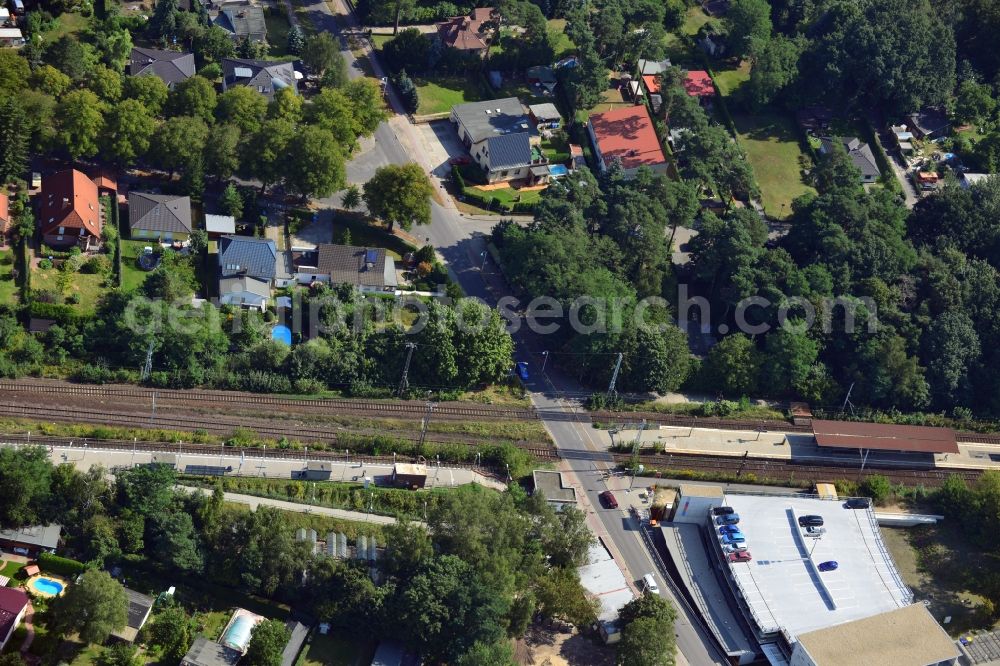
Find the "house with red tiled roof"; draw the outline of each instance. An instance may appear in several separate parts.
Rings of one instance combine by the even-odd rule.
[[[0,244],[6,244],[12,221],[9,212],[9,196],[5,193],[0,193]]]
[[[41,192],[38,198],[38,218],[44,244],[54,248],[62,248],[78,245],[85,251],[99,246],[106,212],[102,210],[100,198],[101,193],[98,181],[75,169],[68,169],[44,177]],[[103,173],[98,179],[106,190],[114,183]]]
[[[2,651],[25,615],[28,604],[28,598],[25,592],[17,588],[5,587],[0,587],[0,651]]]
[[[646,105],[636,105],[591,115],[588,121],[587,127],[597,160],[603,172],[614,162],[619,160],[627,178],[632,178],[640,167],[645,166],[658,173],[664,173],[667,168],[667,162],[660,142]]]
[[[487,53],[489,43],[496,26],[495,22],[498,17],[497,9],[489,7],[474,8],[468,16],[452,17],[446,21],[436,24],[438,37],[443,46],[457,49],[464,52],[474,53],[482,57]]]
[[[683,85],[688,95],[699,98],[700,102],[705,103],[715,97],[716,91],[711,77],[707,71],[699,70],[688,71],[683,82]]]

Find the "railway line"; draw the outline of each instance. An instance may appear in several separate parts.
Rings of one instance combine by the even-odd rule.
[[[152,404],[155,395],[156,404],[171,404],[204,408],[216,406],[256,408],[269,407],[296,410],[307,409],[315,413],[360,414],[390,418],[421,418],[427,411],[427,404],[423,401],[362,400],[333,398],[285,398],[277,396],[227,391],[206,390],[150,389],[126,385],[81,385],[52,380],[31,380],[0,381],[0,394],[84,396],[101,399],[114,399]],[[439,403],[434,410],[435,419],[488,420],[536,420],[538,416],[534,409],[460,403]]]
[[[48,406],[40,416],[40,420],[64,423],[83,423],[131,428],[154,429],[183,432],[204,433],[228,437],[238,433],[240,429],[248,429],[261,439],[288,440],[308,445],[318,444],[350,449],[357,445],[345,436],[366,435],[373,436],[384,435],[415,443],[420,441],[419,431],[387,431],[350,429],[340,433],[330,428],[320,429],[297,424],[289,424],[283,427],[274,425],[277,421],[258,419],[242,419],[215,417],[210,420],[182,416],[150,415],[68,407]],[[424,439],[425,443],[437,445],[454,445],[459,444],[473,446],[487,444],[510,443],[518,447],[531,446],[542,448],[536,443],[529,443],[493,438],[486,440],[459,433],[429,433]],[[26,418],[25,405],[16,403],[0,402],[0,415],[16,418]]]

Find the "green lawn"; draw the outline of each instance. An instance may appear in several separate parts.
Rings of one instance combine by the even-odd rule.
[[[611,88],[609,83],[609,88],[602,93],[600,102],[591,108],[577,111],[576,116],[576,120],[581,123],[586,123],[590,115],[607,111],[623,106],[626,103],[619,89]]]
[[[557,163],[567,162],[570,158],[570,155],[568,143],[557,136],[550,139],[543,139],[540,146],[542,151],[550,162]]]
[[[148,242],[128,240],[121,240],[122,252],[122,290],[127,292],[139,288],[144,282],[148,273],[140,269],[137,263],[137,259],[145,247],[150,245]]]
[[[374,653],[374,645],[355,642],[342,638],[329,635],[324,635],[314,632],[295,666],[351,666],[369,662]]]
[[[94,312],[99,299],[106,291],[104,275],[95,274],[74,273],[66,289],[61,295],[65,298],[74,294],[80,299],[74,307],[81,313],[90,313]],[[44,270],[36,268],[32,271],[31,286],[34,291],[44,290],[60,293],[58,282],[59,270],[54,268]]]
[[[0,575],[7,576],[13,582],[18,573],[25,565],[24,563],[12,561],[3,561],[2,566],[0,569]]]
[[[283,9],[268,9],[264,11],[267,31],[267,40],[269,47],[269,55],[276,58],[293,57],[287,50],[287,44],[288,34],[291,28],[289,21]]]
[[[754,174],[762,193],[762,201],[766,214],[782,220],[791,214],[791,202],[800,195],[816,191],[802,181],[801,170],[811,164],[801,147],[797,130],[791,118],[786,115],[765,113],[753,116],[732,115],[739,134],[739,140],[753,168]]]
[[[336,244],[347,244],[364,247],[378,247],[385,248],[388,255],[399,261],[402,255],[415,249],[396,236],[387,232],[382,228],[371,224],[360,215],[338,213],[334,219],[332,238],[332,242]],[[345,236],[349,232],[349,243],[345,243]]]
[[[390,34],[373,34],[371,37],[371,42],[374,48],[378,50],[381,50],[385,43],[393,39],[395,37]]]
[[[467,77],[449,77],[442,76],[433,78],[413,77],[418,92],[419,104],[416,115],[425,115],[449,112],[452,106],[463,103],[482,100],[483,96],[479,84]]]
[[[0,304],[11,304],[15,301],[18,290],[13,277],[14,253],[12,249],[0,252]]]
[[[479,196],[490,197],[494,198],[497,203],[510,206],[516,203],[537,203],[541,198],[541,192],[544,190],[518,190],[508,187],[500,189],[485,190],[478,187],[471,187],[466,189],[477,192]]]
[[[674,65],[692,69],[696,65],[700,68],[700,61],[692,48],[693,40],[701,27],[707,24],[718,25],[719,21],[707,15],[700,7],[696,5],[688,10],[685,20],[679,31],[668,33],[665,42],[667,50],[667,55]]]
[[[551,19],[547,21],[548,27],[548,31],[555,54],[555,59],[558,60],[563,58],[576,52],[576,46],[569,37],[565,34],[566,19]]]
[[[42,34],[43,43],[50,44],[66,35],[78,33],[88,26],[89,18],[76,13],[63,13],[56,19],[52,28]]]
[[[749,81],[750,75],[750,61],[743,61],[739,67],[733,68],[718,69],[714,70],[714,76],[716,84],[720,92],[723,96],[730,97],[744,84]]]

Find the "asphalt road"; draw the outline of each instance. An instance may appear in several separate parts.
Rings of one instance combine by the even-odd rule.
[[[609,454],[597,450],[596,442],[589,442],[589,426],[567,420],[564,413],[562,418],[543,419],[558,449],[569,454],[571,467],[585,493],[583,508],[594,507],[600,523],[596,531],[605,533],[614,543],[620,561],[634,581],[646,573],[658,570],[639,535],[636,524],[624,512],[602,510],[597,495],[606,489],[603,471],[611,467]],[[450,206],[444,206],[435,201],[432,205],[432,224],[411,231],[433,244],[446,263],[452,276],[460,285],[467,296],[476,297],[491,305],[496,305],[497,297],[503,293],[483,256],[491,223],[466,219]],[[390,122],[383,122],[376,131],[374,144],[347,165],[348,181],[363,182],[380,166],[391,163],[400,164],[418,160],[410,158]],[[698,665],[725,663],[712,638],[706,634],[674,599],[679,615],[675,628],[682,662]],[[560,402],[560,392],[569,391],[580,394],[581,388],[569,379],[550,373],[545,386],[530,386],[533,404],[541,410],[563,412],[577,409]],[[317,27],[339,35],[339,28],[324,0],[315,0],[311,6],[312,20]],[[520,358],[538,357],[540,343],[523,334],[515,336]],[[362,76],[363,72],[344,42],[345,54],[352,77]],[[402,107],[391,88],[387,99],[397,113],[401,113]],[[671,595],[660,574],[656,573],[663,594]],[[412,127],[398,126],[399,132],[412,137]],[[411,138],[408,142],[414,150],[420,144]]]

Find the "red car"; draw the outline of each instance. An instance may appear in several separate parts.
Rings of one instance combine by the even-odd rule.
[[[611,509],[618,509],[618,503],[615,497],[611,491],[603,491],[599,496],[606,506]]]
[[[731,562],[747,562],[752,559],[751,554],[747,551],[739,551],[737,552],[733,552],[728,554],[728,560]]]
[[[449,164],[455,166],[460,166],[467,165],[471,163],[471,159],[467,156],[457,156],[449,159]]]

